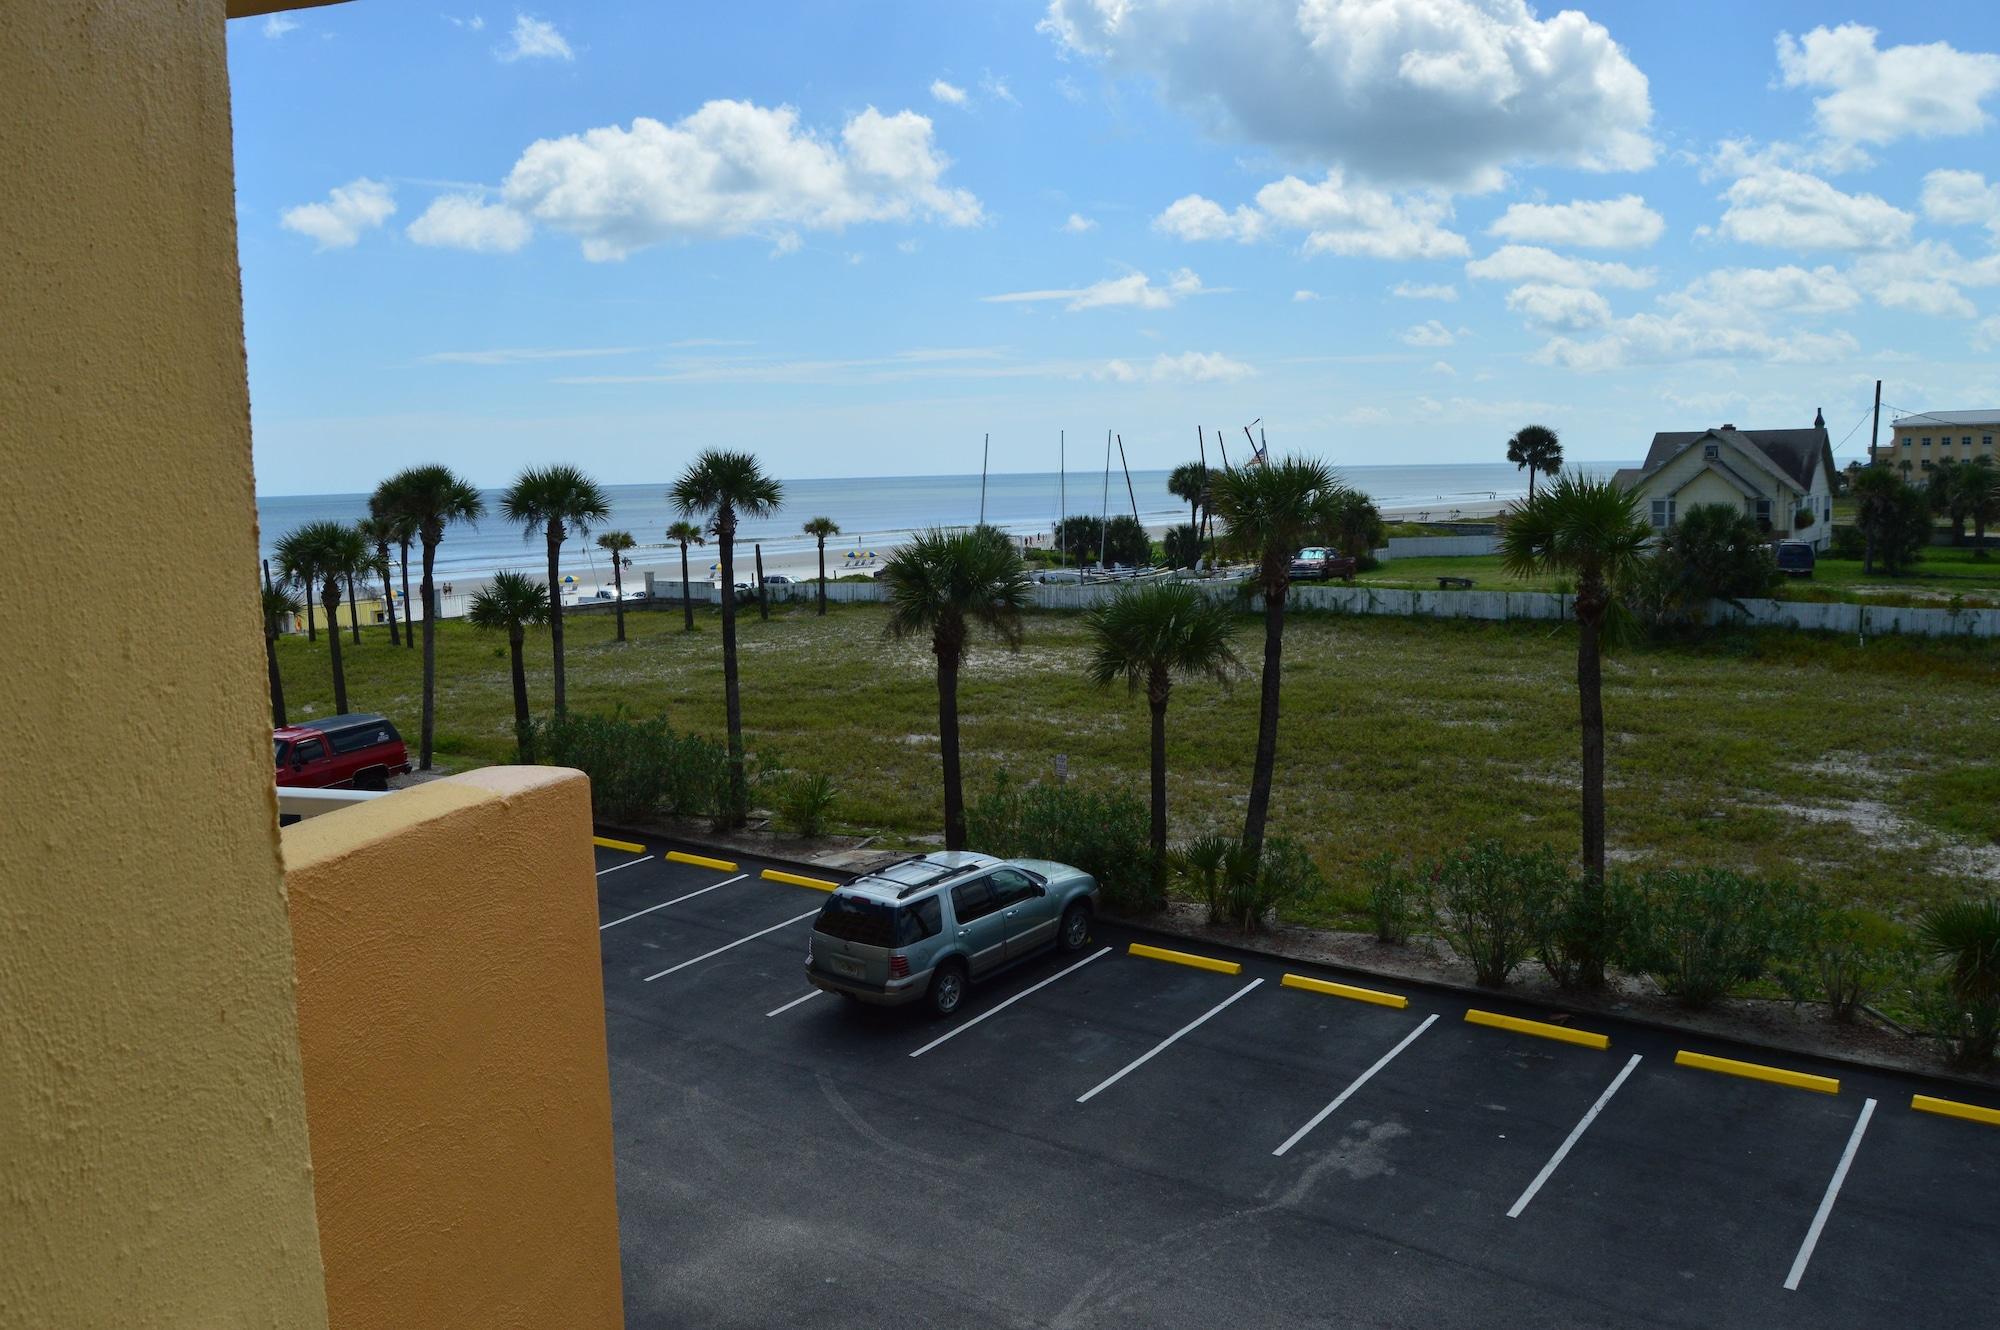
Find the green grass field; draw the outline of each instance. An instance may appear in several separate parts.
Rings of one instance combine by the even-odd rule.
[[[1897,577],[1863,573],[1860,561],[1821,557],[1811,579],[1785,579],[1778,588],[1778,598],[1816,601],[1845,600],[1893,604],[1948,604],[1954,595],[1971,607],[2000,605],[2000,556],[1979,560],[1969,548],[1931,547],[1912,573]],[[1357,577],[1358,582],[1379,586],[1436,590],[1438,576],[1471,577],[1479,590],[1548,591],[1566,589],[1561,580],[1553,577],[1513,578],[1503,571],[1499,555],[1446,558],[1398,558]]]
[[[1743,632],[1696,647],[1634,646],[1607,660],[1610,844],[1618,861],[1724,865],[1827,882],[1850,898],[1896,912],[2000,880],[2000,646],[1881,640],[1862,648],[1818,635]],[[1474,836],[1571,848],[1578,838],[1574,632],[1566,627],[1295,614],[1289,628],[1273,829],[1307,844],[1333,885],[1301,911],[1302,922],[1352,922],[1363,888],[1359,864],[1384,850],[1425,858]],[[747,738],[753,750],[836,779],[836,825],[903,838],[934,834],[940,822],[934,684],[927,644],[886,640],[879,606],[838,607],[824,620],[802,605],[740,620]],[[1145,793],[1146,713],[1142,699],[1084,681],[1085,631],[1080,615],[1032,614],[1019,653],[981,644],[969,662],[961,702],[969,795],[984,790],[996,771],[1043,778],[1065,754],[1074,779]],[[675,726],[721,737],[720,622],[711,610],[684,636],[678,611],[628,614],[630,643],[616,644],[608,615],[567,619],[571,708],[667,716]],[[1169,715],[1173,834],[1239,827],[1255,735],[1257,622],[1245,617],[1238,645],[1250,670],[1234,687],[1179,687]],[[511,725],[504,642],[453,621],[439,626],[438,762],[453,768],[511,760]],[[420,652],[391,649],[382,629],[347,647],[351,706],[388,713],[416,745]],[[279,644],[292,716],[331,710],[326,645]],[[547,635],[530,637],[530,691],[538,709],[549,702]]]

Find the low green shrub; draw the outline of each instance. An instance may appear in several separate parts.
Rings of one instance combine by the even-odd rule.
[[[1955,1065],[1980,1068],[1992,1063],[2000,1046],[2000,896],[1958,901],[1929,909],[1918,919],[1917,938],[1922,951],[1942,966],[1940,971],[1924,977],[1913,994],[1920,1020]]]
[[[1534,954],[1542,940],[1564,868],[1551,850],[1545,848],[1525,854],[1508,853],[1496,840],[1467,845],[1436,864],[1430,874],[1442,934],[1455,953],[1472,964],[1478,984],[1496,987],[1506,985],[1515,971]]]
[[[1861,1007],[1891,990],[1909,967],[1910,949],[1908,938],[1895,925],[1875,913],[1859,910],[1822,907],[1810,910],[1802,922],[1798,949],[1775,960],[1776,977],[1794,1001],[1824,1002],[1831,1020],[1842,1023],[1852,1022]]]
[[[1760,879],[1721,869],[1670,869],[1650,872],[1637,879],[1620,947],[1622,969],[1650,975],[1667,993],[1689,1008],[1707,1007],[1741,985],[1762,978],[1781,962],[1806,951],[1818,906],[1809,895],[1790,883]]]
[[[1416,932],[1428,925],[1430,910],[1428,883],[1400,863],[1393,855],[1383,854],[1369,860],[1362,866],[1370,879],[1366,906],[1376,939],[1386,944],[1404,944]]]
[[[1602,881],[1568,867],[1546,849],[1549,892],[1548,911],[1537,947],[1537,956],[1552,980],[1564,989],[1592,989],[1601,987],[1631,921],[1632,889],[1625,880],[1614,875]]]
[[[609,715],[576,714],[551,718],[535,726],[535,750],[543,763],[580,769],[590,778],[593,814],[609,821],[643,820],[660,813],[681,816],[708,814],[718,807],[727,777],[727,753],[723,745],[696,735],[675,733],[663,718],[633,720],[620,710]]]
[[[1229,907],[1224,892],[1224,870],[1237,843],[1228,837],[1211,833],[1199,836],[1170,854],[1170,866],[1175,883],[1195,900],[1205,905],[1209,924],[1221,924],[1228,916]]]
[[[1072,783],[1017,785],[1003,770],[987,794],[969,803],[966,813],[968,840],[983,851],[1006,856],[1047,858],[1083,869],[1098,880],[1106,907],[1125,912],[1153,912],[1165,906],[1163,889],[1155,884],[1149,840],[1149,810],[1143,801],[1122,793],[1087,790]]]
[[[824,773],[796,771],[787,774],[777,785],[775,800],[776,818],[782,828],[795,835],[808,838],[819,836],[824,831],[835,796],[832,779]]]

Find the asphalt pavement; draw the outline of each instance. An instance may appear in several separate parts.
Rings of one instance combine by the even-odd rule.
[[[1466,1021],[1467,1009],[1545,1021],[1547,1012],[1101,925],[1076,957],[1043,956],[977,987],[953,1019],[871,1009],[811,989],[802,976],[807,933],[825,892],[765,878],[752,860],[727,868],[670,861],[654,846],[597,852],[627,1321],[630,1326],[1381,1326],[1990,1327],[2000,1323],[2000,1126],[1912,1111],[1914,1093],[1997,1106],[1965,1089],[1592,1018],[1569,1031],[1608,1037],[1604,1048]],[[1676,1064],[1682,1050],[1838,1081],[1836,1094]],[[1286,984],[1285,975],[1356,985],[1408,1004],[1394,1007]],[[1234,975],[1130,953],[1135,941],[1240,966]]]

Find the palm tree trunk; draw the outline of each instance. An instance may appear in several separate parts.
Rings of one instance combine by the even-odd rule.
[[[942,647],[936,647],[940,747],[943,769],[944,833],[947,851],[965,848],[966,836],[964,817],[957,699],[958,665],[953,652]]]
[[[622,588],[622,571],[621,556],[618,550],[612,550],[615,602],[616,640],[621,643],[626,641],[625,616]]]
[[[725,504],[717,524],[722,587],[722,635],[725,682],[725,707],[729,769],[727,799],[722,819],[725,829],[735,829],[747,819],[748,796],[743,744],[736,632],[736,610],[733,572],[735,521],[732,509]]]
[[[340,597],[339,578],[330,575],[326,580],[323,595],[323,601],[329,623],[329,646],[336,714],[346,714],[348,710],[347,694],[341,643],[337,627],[336,615]]]
[[[1528,469],[1529,483],[1528,498],[1531,502],[1534,497],[1536,472],[1538,468],[1531,464]]]
[[[406,621],[411,603],[408,570],[409,540],[399,541],[400,549],[400,569]],[[415,646],[415,633],[405,632],[405,647]]]
[[[1581,800],[1583,868],[1588,879],[1601,883],[1605,874],[1604,724],[1601,689],[1600,610],[1580,615],[1577,675],[1582,741],[1582,779]]]
[[[553,702],[555,715],[560,718],[566,715],[566,697],[563,624],[559,574],[560,550],[564,532],[560,523],[551,517],[547,524],[550,612],[550,628],[553,658]]]
[[[1165,670],[1156,672],[1149,691],[1151,718],[1151,787],[1150,838],[1152,879],[1156,896],[1163,901],[1166,881],[1167,810],[1166,719],[1169,695]]]
[[[390,579],[388,549],[386,541],[378,547],[383,587],[383,596],[392,646],[400,646],[401,643],[393,590]]]
[[[315,602],[311,587],[313,578],[308,570],[304,577],[304,581],[302,598],[305,603],[306,621],[309,645],[317,642],[316,634],[314,610]]]
[[[533,762],[532,722],[530,716],[523,658],[524,632],[517,627],[510,632],[510,663],[517,738],[517,755],[519,763],[528,764]]]
[[[768,622],[768,592],[761,555],[761,543],[753,543],[754,563],[757,582],[757,593],[760,616],[760,620]]]
[[[426,538],[423,542],[420,590],[423,607],[422,632],[422,693],[419,770],[429,771],[432,766],[435,712],[435,634],[437,605],[433,580],[435,543]]]
[[[354,644],[358,646],[361,642],[360,626],[358,616],[358,600],[356,588],[356,575],[350,571],[346,576],[350,617],[350,626]]]
[[[681,541],[681,548],[684,624],[684,632],[692,632],[694,628],[694,617],[692,605],[687,542]]]
[[[827,604],[825,558],[825,537],[818,537],[818,616],[825,617]]]
[[[1281,663],[1285,609],[1285,590],[1281,587],[1274,596],[1268,588],[1265,593],[1265,648],[1261,681],[1258,734],[1243,842],[1247,862],[1253,871],[1260,862],[1273,780],[1280,706]]]
[[[274,727],[281,728],[287,725],[287,719],[282,680],[275,644],[276,640],[275,621],[267,619],[266,627],[267,669]]]

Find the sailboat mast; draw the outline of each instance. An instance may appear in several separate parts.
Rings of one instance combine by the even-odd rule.
[[[1106,558],[1108,551],[1108,492],[1109,466],[1112,444],[1112,431],[1107,430],[1107,437],[1100,522],[1100,569],[1106,568]]]
[[[983,435],[982,458],[982,475],[979,526],[984,527],[986,523],[986,497],[988,462],[990,455],[990,433]]]
[[[1135,522],[1140,524],[1142,531],[1144,523],[1140,523],[1139,514],[1136,503],[1136,497],[1131,479],[1125,451],[1122,447],[1122,434],[1117,440],[1120,462],[1128,489],[1128,497],[1130,501]]]
[[[1066,440],[1065,431],[1059,430],[1059,506],[1057,516],[1056,532],[1058,543],[1059,560],[1063,565],[1067,563],[1065,534],[1066,502]]]

